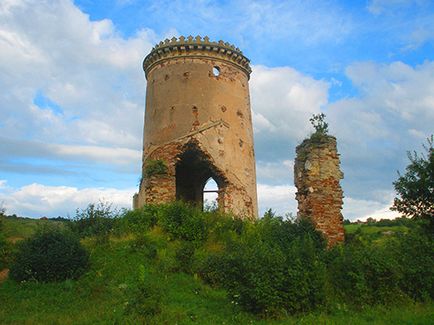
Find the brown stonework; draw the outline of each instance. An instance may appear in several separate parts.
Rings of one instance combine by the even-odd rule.
[[[294,166],[294,173],[295,185],[297,189],[296,198],[298,202],[298,218],[307,217],[311,218],[317,229],[321,231],[326,237],[329,247],[344,240],[343,217],[341,213],[343,202],[343,192],[339,182],[344,176],[340,169],[339,153],[337,153],[336,138],[332,136],[322,135],[322,136],[304,140],[296,149],[296,158]]]
[[[248,60],[237,47],[223,42],[212,42],[206,37],[202,39],[200,36],[167,40],[158,44],[144,60],[143,65],[147,81],[142,173],[139,193],[133,197],[133,206],[136,208],[148,203],[162,203],[180,200],[202,205],[204,186],[209,178],[213,178],[218,186],[218,205],[223,211],[231,212],[240,217],[257,218],[257,210],[256,175],[248,81],[251,71]],[[146,167],[149,160],[158,160],[164,162],[167,172],[147,176]]]

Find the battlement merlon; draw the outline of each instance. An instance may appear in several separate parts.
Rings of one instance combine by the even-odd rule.
[[[194,56],[215,58],[221,60],[234,64],[244,71],[249,78],[251,73],[250,60],[244,56],[241,50],[233,45],[221,40],[217,42],[210,41],[207,36],[203,37],[199,36],[194,37],[190,36],[187,37],[181,36],[179,38],[173,37],[171,40],[167,39],[157,44],[145,58],[143,62],[143,67],[146,77],[151,69],[163,61],[171,59],[175,57],[190,57]],[[203,56],[197,53],[203,51]]]

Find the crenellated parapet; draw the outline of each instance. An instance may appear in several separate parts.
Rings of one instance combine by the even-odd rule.
[[[143,68],[147,77],[149,71],[158,64],[174,57],[189,57],[193,56],[200,57],[211,57],[229,62],[238,66],[249,76],[251,72],[250,64],[250,60],[244,56],[241,50],[233,45],[221,40],[217,42],[211,41],[208,36],[203,37],[199,36],[194,37],[190,36],[187,37],[181,36],[179,38],[173,37],[171,40],[167,39],[158,43],[145,58],[143,62]]]

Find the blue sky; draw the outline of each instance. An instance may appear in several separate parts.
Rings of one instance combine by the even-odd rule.
[[[0,201],[8,212],[33,217],[74,214],[75,209],[102,199],[121,207],[129,207],[140,176],[145,87],[146,83],[141,67],[142,61],[153,45],[163,39],[181,35],[207,35],[214,40],[222,39],[238,46],[251,61],[253,71],[250,84],[257,166],[259,203],[261,211],[271,207],[281,213],[296,212],[292,171],[296,145],[312,131],[308,119],[314,113],[325,112],[330,125],[330,132],[336,136],[345,178],[342,182],[345,195],[344,218],[394,217],[388,209],[394,196],[392,183],[407,164],[406,150],[422,150],[421,145],[434,129],[434,2],[425,0],[319,1],[143,1],[126,0],[104,1],[35,1],[5,0],[0,3],[0,135]]]

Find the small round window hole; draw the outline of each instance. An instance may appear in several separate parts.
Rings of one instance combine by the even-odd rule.
[[[220,68],[218,66],[214,66],[213,69],[213,73],[215,77],[216,75],[216,77],[220,75]]]

